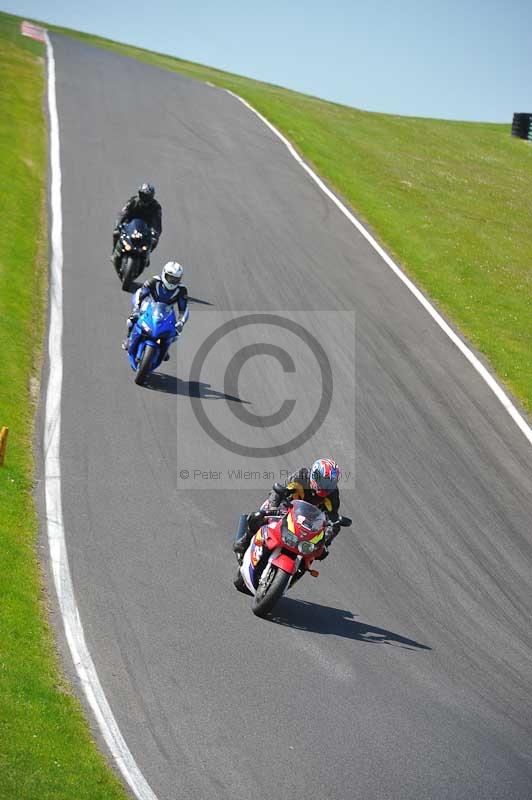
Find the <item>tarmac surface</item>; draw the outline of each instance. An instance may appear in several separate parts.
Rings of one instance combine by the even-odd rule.
[[[529,800],[532,795],[532,477],[530,445],[480,377],[365,240],[319,190],[272,132],[235,98],[220,90],[53,34],[60,125],[64,238],[64,359],[61,443],[63,509],[69,557],[80,614],[98,674],[127,744],[159,800],[243,800],[253,796],[315,800]],[[355,523],[336,539],[317,579],[305,578],[280,603],[270,620],[253,617],[249,598],[234,591],[235,562],[230,545],[239,514],[256,508],[269,488],[267,479],[229,479],[224,469],[295,468],[318,455],[335,456],[349,475],[342,487],[342,509]],[[146,278],[172,257],[182,262],[193,303],[183,336],[147,387],[137,387],[120,345],[130,304],[109,263],[112,227],[118,209],[143,180],[153,181],[163,208],[163,233]],[[275,447],[300,419],[310,419],[325,396],[326,420],[296,449],[259,460],[225,446],[221,434],[242,447]],[[304,326],[326,353],[317,365],[293,332],[262,318],[223,337],[219,325],[243,314],[268,314]],[[251,416],[281,413],[284,398],[296,398],[294,417],[265,426]],[[210,335],[219,351],[198,368],[197,352]],[[206,473],[191,481],[180,474],[188,467]]]

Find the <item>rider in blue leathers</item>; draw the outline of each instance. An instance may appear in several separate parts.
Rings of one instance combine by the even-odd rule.
[[[176,317],[176,335],[180,334],[189,317],[188,298],[187,288],[181,282],[184,271],[182,266],[177,262],[167,262],[163,268],[160,276],[154,276],[145,282],[141,288],[136,292],[135,301],[132,312],[127,321],[127,337],[122,344],[123,349],[127,350],[129,345],[129,335],[140,314],[140,307],[144,299],[151,295],[154,301],[177,306],[178,313]],[[163,360],[168,360],[170,355],[166,354]]]

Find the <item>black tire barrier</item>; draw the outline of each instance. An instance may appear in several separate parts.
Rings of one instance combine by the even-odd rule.
[[[532,141],[532,114],[528,113],[514,113],[513,118],[511,132],[512,136],[527,140]]]

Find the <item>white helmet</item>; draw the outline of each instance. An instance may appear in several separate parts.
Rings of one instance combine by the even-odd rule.
[[[169,261],[164,265],[161,275],[162,284],[170,291],[176,288],[181,281],[184,271],[182,266],[177,262]]]

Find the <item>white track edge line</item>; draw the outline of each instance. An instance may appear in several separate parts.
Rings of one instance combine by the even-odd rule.
[[[289,140],[271,123],[249,103],[241,97],[228,89],[224,89],[225,92],[233,96],[257,116],[285,145],[293,157],[321,189],[365,238],[372,247],[399,278],[466,358],[487,384],[510,416],[532,445],[532,429],[491,374],[472,351],[452,329],[430,302],[383,249],[367,230],[301,157]]]
[[[125,780],[139,800],[157,800],[126,744],[107,700],[88,649],[74,593],[68,560],[63,522],[61,494],[60,445],[62,375],[62,334],[63,320],[62,297],[62,275],[63,259],[61,181],[59,126],[55,82],[55,62],[52,45],[46,31],[45,38],[48,60],[48,105],[50,124],[51,224],[50,308],[48,348],[49,358],[49,374],[46,398],[44,437],[44,455],[46,522],[53,578],[70,652],[81,684],[104,739]]]

